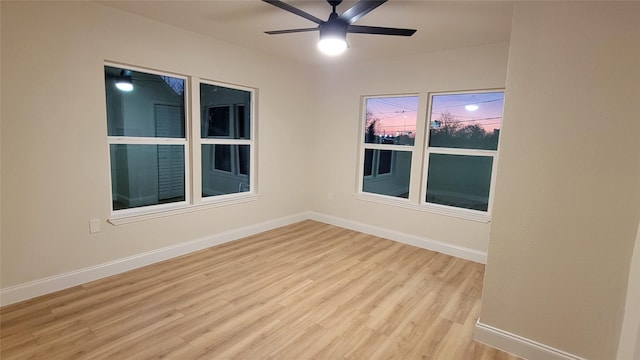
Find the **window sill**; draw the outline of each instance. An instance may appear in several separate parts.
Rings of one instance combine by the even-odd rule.
[[[478,222],[487,223],[491,221],[491,216],[486,213],[474,210],[458,208],[434,204],[417,204],[406,199],[394,198],[386,196],[360,193],[357,193],[353,196],[358,200],[372,202],[392,206],[418,211],[426,212]]]
[[[206,210],[213,208],[238,204],[254,201],[258,200],[259,194],[252,194],[250,195],[246,195],[227,198],[213,201],[207,200],[199,204],[189,204],[167,209],[160,209],[153,211],[143,211],[119,215],[112,215],[107,221],[113,225],[120,225],[159,218]]]

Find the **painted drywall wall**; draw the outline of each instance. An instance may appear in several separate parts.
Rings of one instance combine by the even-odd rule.
[[[624,310],[631,255],[633,251],[640,212],[640,112],[637,103],[640,93],[640,4],[623,2],[528,2],[515,4],[507,77],[507,96],[495,201],[480,321],[485,324],[587,359],[615,359]]]
[[[362,223],[386,228],[407,234],[479,251],[487,251],[489,224],[361,200],[354,197],[358,183],[358,159],[361,122],[365,120],[361,110],[362,95],[388,95],[498,88],[504,88],[509,44],[501,43],[490,45],[398,58],[389,58],[365,62],[354,65],[336,63],[323,68],[316,81],[319,85],[317,95],[322,111],[316,118],[313,125],[314,140],[311,165],[308,170],[311,175],[312,209],[330,215]],[[426,109],[421,109],[418,114],[420,121],[425,121]],[[416,147],[421,147],[424,140],[416,139]],[[409,186],[420,187],[419,179]]]
[[[308,156],[304,134],[309,112],[315,107],[308,89],[308,69],[284,60],[267,56],[91,2],[2,2],[2,200],[1,289],[126,257],[307,210],[305,166]],[[258,201],[116,226],[106,223],[110,210],[109,159],[108,151],[103,68],[105,60],[250,87],[258,88]],[[100,220],[102,232],[89,234],[89,221],[92,217]]]

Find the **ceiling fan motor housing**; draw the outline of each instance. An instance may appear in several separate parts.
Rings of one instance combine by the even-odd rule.
[[[325,21],[298,8],[292,6],[280,0],[261,0],[267,3],[306,19],[318,25],[317,27],[269,31],[265,32],[271,35],[318,31],[320,32],[320,42],[328,43],[324,40],[336,40],[336,44],[341,43],[340,47],[346,46],[346,33],[371,34],[384,35],[407,36],[413,35],[416,31],[415,29],[407,29],[371,26],[353,25],[356,21],[389,0],[361,0],[340,15],[337,14],[336,7],[343,1],[339,0],[326,0],[332,7],[332,11],[327,21]]]
[[[328,21],[324,23],[319,25],[320,37],[321,39],[328,38],[333,38],[346,39],[347,29],[348,31],[349,24],[348,22],[332,14],[332,15]]]

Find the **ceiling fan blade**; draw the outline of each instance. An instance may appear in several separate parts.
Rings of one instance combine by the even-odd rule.
[[[317,26],[316,28],[305,28],[295,29],[281,30],[269,31],[265,31],[266,34],[272,35],[283,34],[294,33],[307,32],[314,31],[318,31],[318,30]]]
[[[382,27],[369,26],[349,25],[347,32],[350,33],[371,34],[384,35],[407,36],[413,35],[417,31],[413,29],[392,28]]]
[[[294,14],[300,16],[317,24],[321,25],[324,21],[318,18],[299,9],[288,4],[278,0],[262,0],[262,1]]]
[[[388,0],[361,0],[353,6],[347,10],[338,17],[346,21],[350,24],[352,24],[359,19],[368,13],[373,10],[387,1]]]

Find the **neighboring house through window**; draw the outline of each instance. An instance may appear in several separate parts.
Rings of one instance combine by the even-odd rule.
[[[251,171],[254,167],[253,102],[253,90],[214,83],[195,78],[109,64],[104,66],[108,137],[111,177],[112,211],[114,217],[151,213],[209,203],[254,194]],[[201,111],[189,111],[187,91],[189,80],[198,84]],[[191,157],[202,159],[202,169],[194,169],[189,166]],[[201,136],[193,139],[190,135],[190,129],[201,129]],[[115,85],[124,79],[131,85],[123,90]],[[193,181],[193,177],[200,175],[202,182]]]
[[[170,203],[185,203],[187,195],[185,172],[186,158],[188,154],[185,127],[185,99],[184,88],[185,78],[169,77],[176,83],[182,84],[178,91],[164,82],[162,74],[136,71],[105,65],[105,81],[108,139],[110,151],[112,199],[112,210],[116,211]],[[134,89],[130,91],[123,91],[116,87],[116,82],[125,76],[133,83]]]
[[[252,141],[251,132],[250,110],[251,104],[251,91],[203,82],[200,86],[200,102],[202,117],[201,125],[202,161],[202,198],[249,191],[250,187],[249,179]]]

